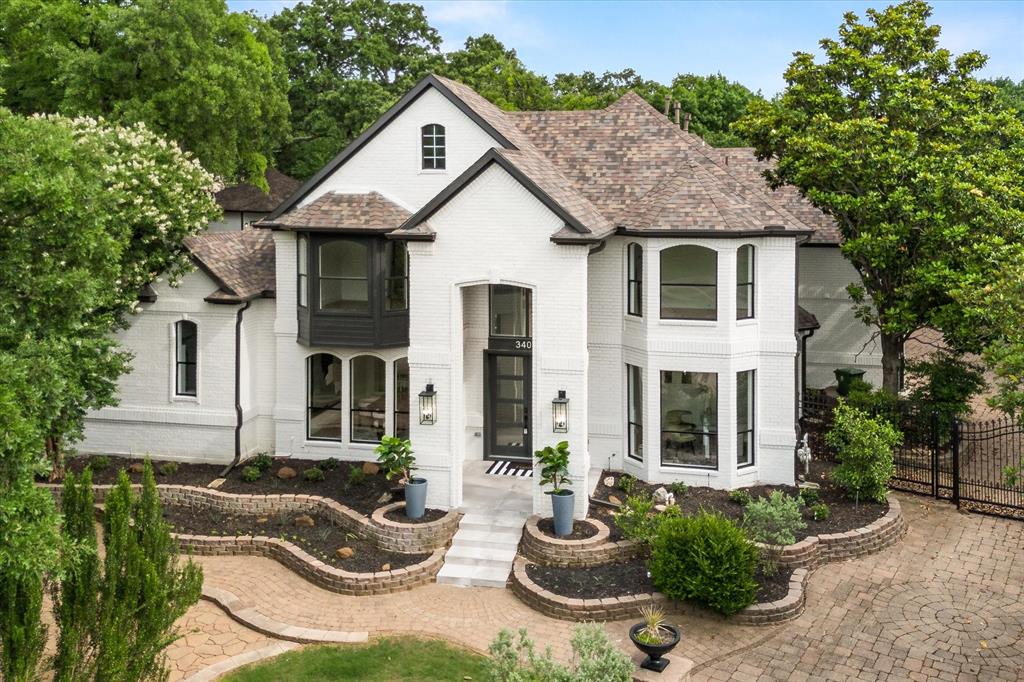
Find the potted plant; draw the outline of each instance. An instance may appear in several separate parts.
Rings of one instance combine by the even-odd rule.
[[[640,667],[660,673],[668,666],[669,661],[661,658],[674,648],[680,641],[680,632],[677,627],[666,623],[664,611],[651,603],[640,608],[640,612],[643,620],[630,628],[629,635],[631,640],[638,649],[647,655]]]
[[[411,519],[418,519],[424,516],[427,487],[427,482],[425,478],[413,476],[415,460],[410,441],[393,436],[384,435],[376,450],[378,461],[388,481],[397,477],[404,486],[404,494],[406,506],[406,516]]]
[[[568,470],[568,464],[570,455],[567,441],[562,441],[553,447],[549,445],[543,449],[535,452],[541,470],[540,485],[551,485],[553,489],[547,494],[551,495],[555,534],[561,536],[571,535],[573,528],[574,492],[564,486],[570,482]]]

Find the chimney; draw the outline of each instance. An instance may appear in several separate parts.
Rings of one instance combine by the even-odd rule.
[[[667,118],[670,114],[671,100],[669,96],[666,95],[664,102],[664,114]]]
[[[675,101],[673,104],[674,114],[674,120],[677,127],[680,123],[680,115],[681,105],[679,101]]]
[[[691,113],[687,112],[684,117],[683,128],[684,132],[688,132],[690,122],[691,118]]]

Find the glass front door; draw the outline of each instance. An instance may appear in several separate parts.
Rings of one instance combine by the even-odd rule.
[[[487,448],[485,454],[487,459],[532,459],[530,430],[531,380],[531,359],[529,355],[489,351],[485,351],[486,374],[485,379],[485,435]]]

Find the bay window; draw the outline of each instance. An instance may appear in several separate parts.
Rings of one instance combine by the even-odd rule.
[[[661,427],[661,464],[667,466],[682,466],[718,469],[717,429],[718,425],[718,378],[716,373],[699,372],[662,371],[660,387]]]
[[[642,317],[642,306],[643,298],[642,294],[643,274],[643,248],[638,244],[632,243],[627,246],[627,314]]]
[[[369,313],[369,249],[365,242],[343,239],[334,239],[319,246],[319,309],[326,311],[352,313]]]
[[[691,245],[681,245],[663,250],[660,255],[660,309],[661,319],[717,320],[717,252],[707,248]]]
[[[750,245],[744,245],[737,250],[737,260],[736,295],[737,301],[736,320],[754,318],[754,247]]]

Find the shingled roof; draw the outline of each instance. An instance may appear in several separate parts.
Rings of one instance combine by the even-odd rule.
[[[241,231],[219,232],[209,232],[185,239],[185,246],[190,252],[195,263],[220,287],[205,299],[213,303],[238,303],[260,297],[273,298],[275,290],[275,253],[272,233],[265,230],[246,229]]]
[[[268,168],[265,175],[269,188],[269,194],[252,184],[244,183],[228,187],[216,193],[215,199],[224,211],[269,213],[294,193],[301,184],[298,180],[292,178],[272,168]]]
[[[353,230],[386,233],[396,228],[409,218],[410,212],[376,192],[353,194],[328,192],[306,205],[293,209],[276,219],[265,218],[257,223],[261,227],[275,227],[280,229],[309,231],[324,230]]]

